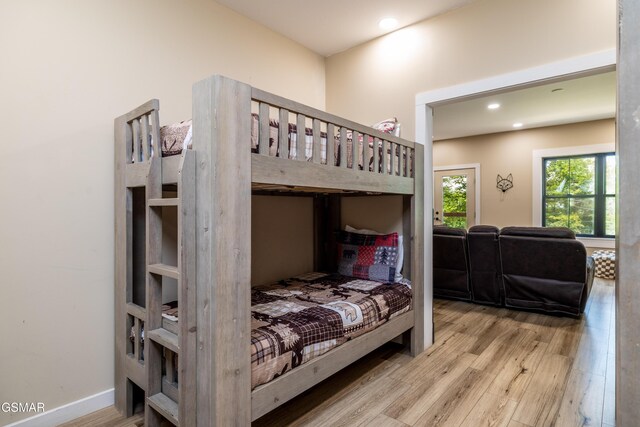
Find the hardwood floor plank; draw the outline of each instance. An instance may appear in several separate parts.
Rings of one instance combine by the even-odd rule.
[[[406,364],[391,374],[392,377],[406,382],[417,383],[424,381],[431,377],[433,373],[441,370],[444,366],[448,366],[458,357],[462,354],[467,352],[478,338],[462,334],[456,333],[444,340],[438,346],[434,345],[426,351],[415,358],[413,362]]]
[[[384,414],[390,417],[410,425],[415,424],[434,403],[443,395],[454,388],[457,380],[465,374],[477,356],[464,353],[462,353],[452,361],[434,370],[430,377],[425,377],[422,381],[415,383],[411,389],[405,393],[398,399],[386,408]]]
[[[599,302],[594,302],[591,307],[589,311],[585,316],[585,326],[587,327],[605,331],[608,333],[611,318],[613,314],[612,306],[613,305]]]
[[[472,368],[489,372],[496,373],[501,370],[514,352],[528,342],[535,341],[538,335],[534,332],[526,329],[521,329],[517,329],[509,330],[505,332],[492,341],[486,349],[479,356],[473,364]]]
[[[537,368],[519,403],[512,419],[531,426],[551,425],[555,419],[560,405],[560,401],[563,394],[570,369],[571,369],[572,359],[564,356],[549,354],[545,354]]]
[[[362,427],[408,427],[408,425],[399,421],[389,417],[383,414],[376,415],[376,417],[369,421],[361,423],[357,426]]]
[[[606,376],[608,353],[607,349],[608,343],[608,337],[600,337],[605,331],[596,330],[589,328],[585,328],[575,356],[575,360],[573,368],[584,372],[589,372],[601,376]]]
[[[557,426],[601,426],[602,422],[602,415],[605,385],[605,378],[594,374],[573,370],[570,375],[555,424]]]
[[[508,423],[508,427],[530,427],[525,424],[518,422],[514,420],[511,420],[509,424]]]
[[[486,391],[489,385],[494,378],[492,375],[470,368],[468,368],[462,376],[429,408],[419,420],[412,424],[416,427],[425,426],[433,427],[446,426],[459,426],[465,419]]]
[[[497,339],[507,332],[516,329],[517,327],[511,318],[495,317],[479,322],[478,323],[478,327],[469,335],[474,335],[478,338],[473,346],[467,351],[470,353],[480,355]]]
[[[606,373],[604,402],[603,403],[603,414],[602,418],[603,424],[608,424],[614,426],[616,425],[615,416],[615,354],[608,354],[607,369]]]
[[[518,323],[518,327],[530,330],[534,332],[539,336],[535,337],[537,341],[549,343],[555,334],[557,327],[567,323],[570,321],[564,320],[567,318],[558,318],[546,315],[535,313],[526,312],[522,311],[517,314],[514,320]]]
[[[347,396],[342,401],[335,404],[329,414],[322,414],[304,423],[293,423],[296,425],[314,427],[324,427],[328,425],[338,427],[358,425],[363,423],[367,424],[380,413],[393,401],[403,394],[409,389],[410,385],[388,377],[384,377],[367,387]]]
[[[396,360],[400,358],[406,362],[414,359],[404,353],[404,347],[396,344],[387,344],[326,380],[252,423],[253,427],[291,425],[295,423],[302,423],[326,411],[330,412],[335,404],[341,401],[358,389],[365,388],[370,384],[394,371],[402,364]]]
[[[114,406],[111,406],[75,420],[59,425],[59,427],[94,427],[98,426],[103,427],[139,427],[143,425],[144,419],[144,414],[140,413],[128,418],[123,417],[116,409]]]
[[[446,300],[434,299],[434,307],[443,304],[445,308],[439,313],[438,312],[439,308],[434,310],[435,313],[438,314],[437,318],[438,322],[446,322],[455,323],[456,320],[461,318],[464,314],[474,309],[474,304],[466,302],[460,301],[450,301]]]
[[[490,386],[488,392],[494,395],[512,399],[517,402],[520,401],[543,356],[547,350],[548,344],[535,341],[529,341],[520,349],[514,352],[501,370],[497,374],[496,378]]]
[[[488,392],[483,395],[459,427],[507,427],[514,412],[517,405],[517,402],[504,396],[498,396]]]
[[[557,328],[556,332],[551,340],[547,351],[553,354],[557,354],[569,357],[575,357],[585,326],[585,321],[582,319],[576,320],[573,324]]]

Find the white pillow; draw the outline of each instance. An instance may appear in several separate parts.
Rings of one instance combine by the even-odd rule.
[[[398,255],[395,272],[395,282],[398,282],[403,279],[402,272],[404,254],[403,239],[403,235],[398,234]],[[348,225],[345,226],[345,231],[354,233],[370,235],[380,235],[385,234],[373,230],[363,229],[357,229]]]

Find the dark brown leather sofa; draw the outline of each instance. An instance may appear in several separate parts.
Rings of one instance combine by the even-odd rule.
[[[567,228],[519,227],[506,227],[500,230],[492,226],[474,226],[467,232],[461,228],[433,227],[433,268],[434,296],[467,300],[479,303],[558,314],[578,316],[583,312],[593,283],[594,263],[592,257],[587,257],[584,245],[575,238],[575,234]]]
[[[504,302],[502,279],[502,271],[499,244],[499,235],[500,231],[497,227],[488,225],[477,225],[471,227],[468,232],[467,236],[469,255],[470,280],[472,295],[472,301],[476,303],[502,306]]]
[[[451,228],[443,226],[435,226],[433,230],[433,294],[437,297],[453,298],[467,301],[471,299],[471,293],[469,279],[468,254],[467,243],[467,233],[465,229]]]
[[[551,313],[559,313],[577,316],[583,312],[593,283],[594,263],[592,257],[587,257],[584,245],[575,238],[574,232],[567,228],[517,227],[505,227],[500,231],[499,240],[502,263],[505,300],[505,306],[526,309],[533,309]]]

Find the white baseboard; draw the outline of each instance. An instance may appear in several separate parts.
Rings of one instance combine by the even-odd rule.
[[[32,417],[9,424],[4,427],[49,427],[64,423],[110,406],[114,404],[114,389],[110,389],[42,413]]]

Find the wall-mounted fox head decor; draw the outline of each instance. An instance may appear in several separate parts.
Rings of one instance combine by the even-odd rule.
[[[497,176],[497,188],[501,190],[503,193],[512,188],[513,186],[513,179],[512,174],[509,174],[506,178],[502,178],[502,177],[499,173]]]

